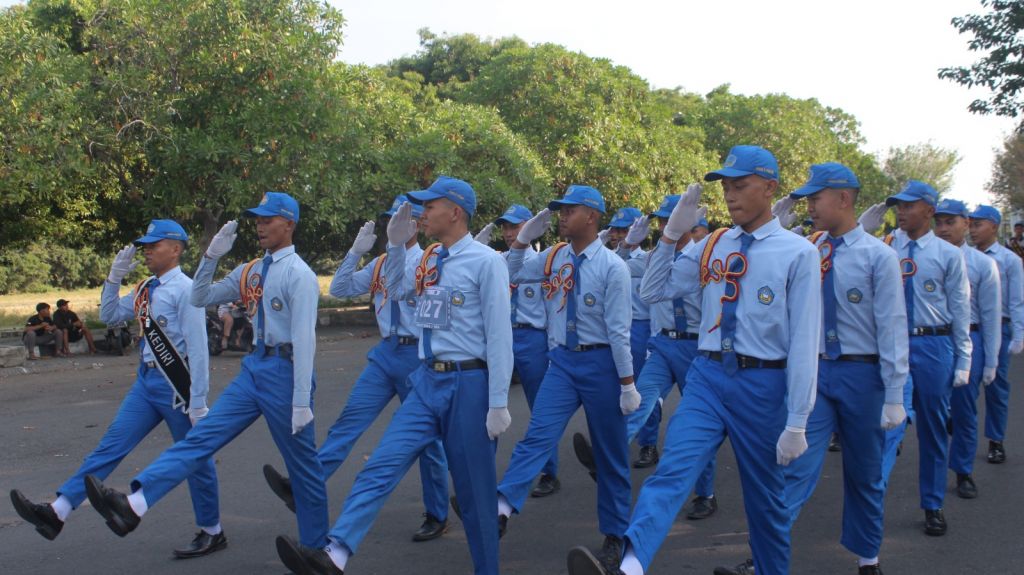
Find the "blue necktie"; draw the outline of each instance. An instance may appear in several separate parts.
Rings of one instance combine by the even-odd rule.
[[[435,359],[431,348],[431,340],[432,328],[422,328],[422,341],[425,360],[429,363]],[[443,261],[449,254],[448,249],[442,247],[435,252],[435,267],[434,286],[439,283],[443,266]]]
[[[265,283],[269,268],[273,260],[272,255],[266,255],[263,259],[258,289],[260,296],[258,301],[257,316],[257,350],[259,357],[265,354],[265,335],[264,331],[265,327],[265,319],[263,289]]]
[[[517,306],[519,293],[518,292],[518,285],[511,286],[511,321],[514,325],[516,322],[516,318]]]
[[[904,291],[908,323],[908,330],[913,330],[914,324],[914,297],[913,274],[908,273],[910,270],[900,269],[903,273]],[[909,241],[908,259],[913,261],[917,245],[916,241]],[[901,268],[906,265],[902,263]]]
[[[400,305],[397,299],[390,294],[389,293],[390,300],[390,335],[393,337],[397,335],[400,322]]]
[[[824,275],[822,287],[823,291],[825,338],[825,353],[828,358],[834,360],[841,356],[841,345],[838,337],[837,316],[837,301],[835,290],[834,272],[836,251],[838,247],[844,243],[843,238],[830,238],[826,241],[830,247],[828,257],[830,261]]]
[[[152,317],[153,299],[153,291],[161,285],[158,278],[154,277],[151,281],[147,283],[147,297],[146,299],[148,307],[147,312],[147,317]],[[146,341],[145,337],[141,337],[140,354],[143,354],[146,346]]]
[[[672,300],[675,331],[682,333],[686,332],[687,324],[685,313],[684,300],[681,296]],[[676,261],[682,256],[682,252],[676,254],[675,259]]]
[[[580,268],[586,258],[586,254],[576,255],[571,255],[573,267],[572,280],[572,289],[569,291],[566,310],[566,347],[571,350],[576,349],[579,345],[579,338],[577,328],[577,296],[580,291]]]
[[[738,303],[739,278],[737,278],[736,297],[724,302],[722,306],[721,325],[722,362],[727,375],[733,376],[738,370],[738,362],[734,346],[734,340],[736,328],[736,311]],[[754,238],[751,234],[743,233],[740,238],[741,243],[740,254],[745,256]],[[728,272],[737,273],[745,265],[741,258],[736,258],[730,263]],[[728,283],[726,289],[728,294]]]

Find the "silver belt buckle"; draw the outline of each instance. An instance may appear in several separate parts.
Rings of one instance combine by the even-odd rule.
[[[447,372],[446,363],[441,361],[435,361],[433,364],[433,370],[437,372]]]

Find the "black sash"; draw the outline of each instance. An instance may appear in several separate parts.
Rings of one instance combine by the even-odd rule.
[[[172,404],[172,408],[176,409],[181,408],[183,412],[187,413],[190,396],[191,377],[188,364],[175,347],[171,339],[166,335],[157,321],[153,321],[150,316],[149,287],[151,277],[138,286],[136,293],[135,309],[143,335],[154,356],[156,365],[171,386],[174,395]]]

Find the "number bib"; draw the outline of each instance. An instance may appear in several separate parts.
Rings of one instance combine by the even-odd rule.
[[[437,286],[425,287],[419,297],[416,313],[416,326],[423,328],[449,330],[451,326],[451,293],[449,288]]]

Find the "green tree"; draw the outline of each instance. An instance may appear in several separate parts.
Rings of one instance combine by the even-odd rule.
[[[995,199],[996,204],[1002,208],[1015,211],[1024,209],[1024,136],[1013,134],[1005,139],[994,160],[992,174],[987,186],[987,190]]]
[[[926,142],[898,148],[890,148],[884,162],[884,171],[893,183],[895,188],[901,187],[909,180],[913,179],[922,181],[934,186],[940,195],[946,193],[952,187],[953,171],[960,160],[959,154],[954,150],[946,149],[935,145],[930,142]]]

